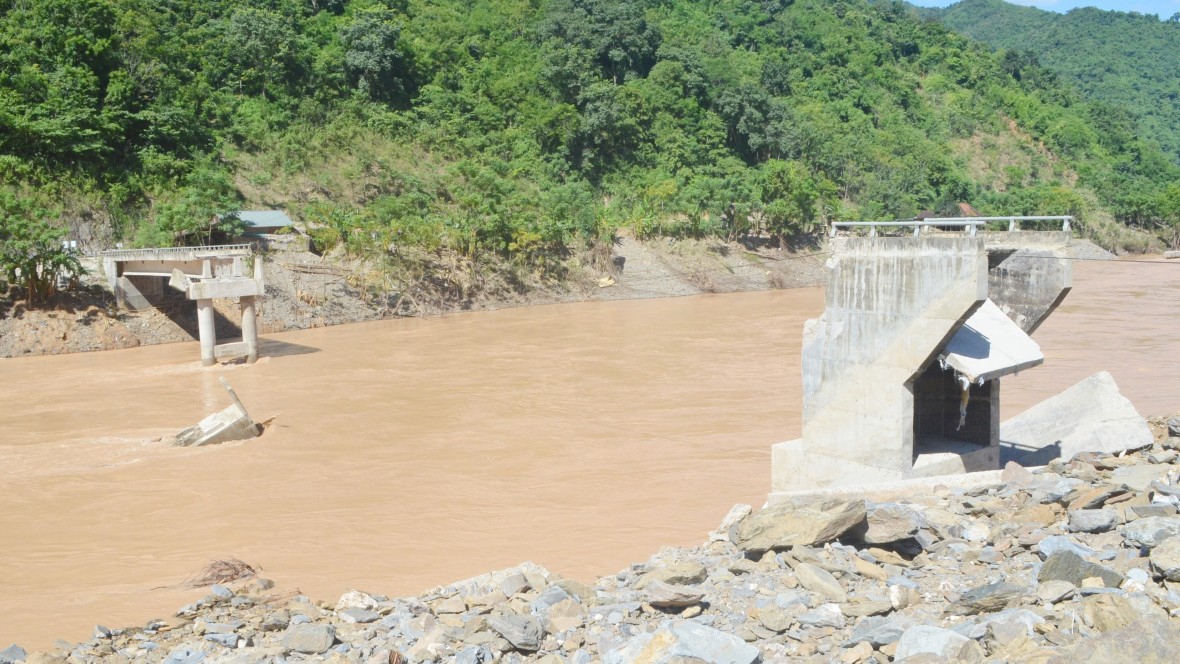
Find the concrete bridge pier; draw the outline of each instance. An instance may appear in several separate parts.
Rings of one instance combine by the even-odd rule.
[[[221,360],[245,356],[250,363],[257,361],[258,351],[256,299],[265,295],[261,257],[253,257],[253,275],[246,273],[246,260],[254,255],[249,245],[225,245],[221,246],[162,248],[108,251],[102,254],[104,272],[120,306],[153,306],[140,290],[160,292],[165,281],[197,304],[198,334],[202,366],[210,366]],[[222,344],[217,343],[215,320],[216,314],[213,304],[215,298],[238,298],[241,311],[242,341]]]
[[[258,349],[255,300],[255,296],[242,296],[240,300],[241,314],[241,328],[243,340],[247,349],[247,362],[251,364],[257,361]]]
[[[215,317],[212,299],[197,299],[198,329],[202,366],[210,366],[214,364],[215,360],[216,336]]]

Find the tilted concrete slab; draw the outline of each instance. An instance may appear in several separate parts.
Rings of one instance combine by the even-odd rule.
[[[260,280],[256,280],[252,278],[224,278],[195,281],[189,282],[187,295],[189,299],[196,300],[214,298],[225,298],[258,296],[264,294],[263,286]]]
[[[1039,365],[1044,362],[1044,356],[1038,344],[1000,310],[998,306],[989,299],[969,318],[948,343],[940,359],[972,382],[985,381],[1011,374]]]
[[[1149,446],[1154,440],[1146,421],[1120,392],[1110,373],[1100,372],[1076,384],[1063,392],[1030,408],[1023,413],[1002,423],[1000,430],[1001,445],[1011,448],[1015,460],[1024,465],[1042,465],[1058,457],[1068,459],[1081,452],[1115,452]]]
[[[1008,248],[989,241],[987,245],[989,253],[989,298],[996,303],[1000,310],[1028,334],[1032,334],[1063,301],[1072,288],[1072,262],[1064,257],[1062,250],[1065,245],[1048,245],[1032,247]]]

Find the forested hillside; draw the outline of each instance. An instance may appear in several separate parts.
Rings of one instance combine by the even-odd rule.
[[[1031,53],[1041,63],[1075,85],[1090,98],[1124,109],[1137,119],[1144,135],[1158,142],[1174,160],[1180,161],[1180,12],[1171,17],[1083,8],[1064,14],[1010,4],[1001,0],[964,0],[945,9],[925,10],[951,29],[999,48]]]
[[[350,251],[396,261],[399,248],[509,261],[540,273],[554,266],[568,250],[606,239],[624,225],[638,234],[782,238],[813,230],[830,219],[906,219],[925,209],[951,213],[964,200],[986,213],[1075,214],[1092,230],[1114,218],[1155,230],[1180,218],[1180,170],[1154,144],[1137,138],[1132,114],[1083,100],[1022,55],[996,55],[897,4],[846,0],[0,0],[0,235],[45,222],[67,226],[86,243],[190,244],[218,238],[212,214],[272,205],[316,226],[320,244],[344,243]]]

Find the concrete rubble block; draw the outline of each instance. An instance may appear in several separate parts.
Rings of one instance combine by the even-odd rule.
[[[603,664],[633,664],[637,662],[648,664],[672,664],[676,662],[699,661],[715,664],[752,664],[760,660],[761,654],[758,648],[743,641],[738,637],[698,623],[682,620],[668,620],[660,624],[655,631],[634,637],[621,647],[611,650],[603,655]]]
[[[236,394],[223,377],[221,381],[234,402],[223,410],[208,416],[195,425],[185,429],[176,435],[173,442],[175,446],[195,447],[253,438],[262,434],[262,427],[251,418]]]
[[[1000,429],[1001,444],[1010,446],[1021,456],[1020,461],[1025,465],[1046,463],[1055,458],[1069,459],[1081,452],[1098,452],[1111,453],[1150,446],[1153,442],[1153,437],[1146,421],[1120,392],[1112,376],[1107,372],[1099,372],[1062,392],[1030,408],[1023,413],[1003,423]]]
[[[742,550],[756,553],[771,550],[781,550],[796,546],[812,546],[832,541],[864,521],[866,517],[866,509],[864,500],[850,500],[835,498],[788,499],[750,515],[735,525],[731,532],[731,541]]]

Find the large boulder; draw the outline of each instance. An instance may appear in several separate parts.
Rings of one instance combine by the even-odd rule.
[[[1020,457],[1024,465],[1046,463],[1054,458],[1068,459],[1081,452],[1114,452],[1151,446],[1153,437],[1146,421],[1120,392],[1112,376],[1107,372],[1099,372],[1003,423],[1000,429],[1001,443],[1017,450],[1036,450]]]
[[[865,520],[866,508],[863,500],[850,500],[835,498],[807,499],[790,499],[749,515],[736,524],[731,531],[731,541],[742,550],[757,553],[773,550],[782,550],[797,546],[812,546],[832,541]]]

